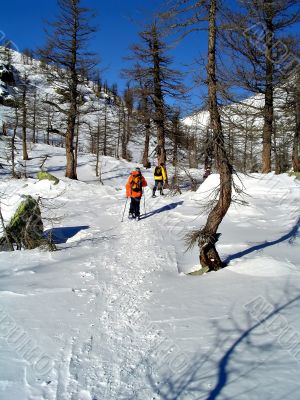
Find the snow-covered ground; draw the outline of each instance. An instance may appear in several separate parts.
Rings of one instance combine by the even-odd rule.
[[[239,176],[243,183],[243,199],[247,204],[234,203],[220,228],[221,236],[217,249],[229,265],[224,270],[200,276],[186,275],[199,267],[198,248],[185,253],[184,234],[204,222],[204,215],[197,217],[218,183],[218,176],[212,175],[204,182],[196,193],[186,192],[181,195],[151,198],[151,188],[146,188],[142,210],[145,214],[140,222],[127,220],[128,204],[124,222],[120,222],[126,202],[124,186],[130,170],[136,165],[104,156],[102,163],[102,186],[94,176],[94,158],[88,154],[79,157],[78,182],[64,178],[64,149],[35,145],[31,151],[32,160],[27,165],[29,179],[11,181],[7,175],[0,175],[0,189],[4,217],[8,219],[23,195],[42,196],[45,229],[51,229],[59,251],[51,252],[41,249],[0,253],[0,400],[128,400],[261,399],[296,400],[300,398],[299,374],[300,370],[300,260],[299,215],[300,181],[286,175],[261,175]],[[62,180],[57,185],[33,179],[46,152],[51,154],[44,167]],[[143,171],[151,187],[152,181],[151,171]]]

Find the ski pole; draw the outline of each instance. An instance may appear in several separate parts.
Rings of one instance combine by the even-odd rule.
[[[146,216],[146,199],[144,190],[143,189],[144,201],[144,213]]]
[[[128,200],[128,197],[127,197],[124,209],[121,222],[123,222],[126,208]]]

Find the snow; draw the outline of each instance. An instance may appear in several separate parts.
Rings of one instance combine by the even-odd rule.
[[[124,186],[129,172],[137,164],[102,156],[102,185],[95,176],[95,158],[87,153],[79,156],[78,182],[64,178],[64,150],[36,143],[30,150],[31,159],[27,164],[29,179],[12,180],[0,170],[0,188],[2,209],[6,222],[24,195],[40,196],[43,202],[42,213],[47,231],[51,229],[58,248],[56,253],[41,249],[0,253],[0,400],[94,400],[133,399],[139,400],[168,399],[192,400],[197,399],[280,399],[295,400],[299,398],[300,325],[299,308],[300,271],[299,206],[300,181],[286,175],[238,175],[235,180],[244,193],[235,192],[235,196],[248,203],[234,202],[219,229],[222,234],[217,247],[223,260],[227,260],[228,266],[221,271],[193,277],[187,273],[199,268],[198,248],[185,252],[184,234],[194,228],[199,228],[205,221],[204,203],[213,196],[219,181],[214,173],[194,192],[185,191],[182,195],[151,198],[152,172],[143,170],[150,187],[146,188],[146,214],[140,222],[121,220],[126,201]],[[43,155],[50,154],[43,167],[61,180],[58,185],[34,179]]]

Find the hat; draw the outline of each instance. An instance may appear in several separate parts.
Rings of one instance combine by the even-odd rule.
[[[138,166],[137,168],[136,166],[135,171],[140,172],[141,172],[141,170]]]

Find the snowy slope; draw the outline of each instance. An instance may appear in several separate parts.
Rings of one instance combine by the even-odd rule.
[[[12,101],[22,93],[22,85],[26,75],[27,83],[27,99],[32,108],[33,101],[36,101],[37,114],[36,121],[36,133],[40,141],[45,137],[48,125],[47,119],[49,118],[51,127],[54,131],[64,132],[66,125],[66,120],[65,115],[46,103],[48,101],[58,104],[63,111],[67,106],[62,100],[58,93],[62,90],[59,80],[53,82],[49,82],[43,64],[39,61],[35,59],[28,60],[27,57],[16,51],[11,50],[11,71],[14,77],[14,83],[8,84],[0,80],[0,97],[2,93],[4,99]],[[85,84],[79,85],[78,90],[83,100],[79,110],[81,114],[80,119],[81,123],[80,127],[79,146],[80,150],[89,150],[90,146],[90,131],[89,126],[95,129],[98,123],[102,124],[105,112],[108,123],[112,125],[117,122],[118,107],[113,103],[112,94],[102,91],[98,93],[95,88],[93,82],[86,80]],[[3,121],[7,123],[14,118],[14,109],[10,107],[4,107],[0,100],[0,127]],[[51,131],[50,138],[50,142],[61,143],[61,136]],[[0,74],[1,68],[5,69],[7,65],[5,62],[4,56],[0,54]],[[30,139],[30,129],[32,126],[32,117],[28,119],[27,134]],[[37,100],[32,100],[35,95]],[[51,73],[55,73],[53,69]]]
[[[49,153],[50,146],[36,145],[32,149],[34,158],[28,168],[30,179],[12,181],[3,174],[0,180],[0,192],[5,194],[2,202],[8,204],[3,210],[7,219],[21,194],[42,195],[44,205],[43,212],[47,229],[52,229],[59,251],[34,250],[0,254],[0,400],[79,400],[228,399],[282,399],[295,400],[299,398],[300,325],[299,308],[300,271],[299,204],[300,182],[286,175],[258,175],[242,176],[247,206],[233,204],[220,228],[222,234],[218,248],[228,267],[221,271],[201,276],[184,275],[198,267],[198,252],[196,248],[186,254],[183,236],[187,230],[201,226],[205,216],[198,217],[202,202],[208,199],[218,182],[217,174],[209,177],[196,193],[186,192],[181,196],[151,198],[151,190],[146,188],[146,213],[140,222],[121,220],[125,204],[124,187],[128,174],[135,165],[104,156],[102,162],[103,186],[94,177],[94,157],[87,155],[80,156],[78,174],[80,181],[76,182],[64,178],[64,149],[53,149],[44,167],[62,180],[57,186],[33,179],[43,154]],[[151,187],[152,182],[151,171],[143,171]]]

